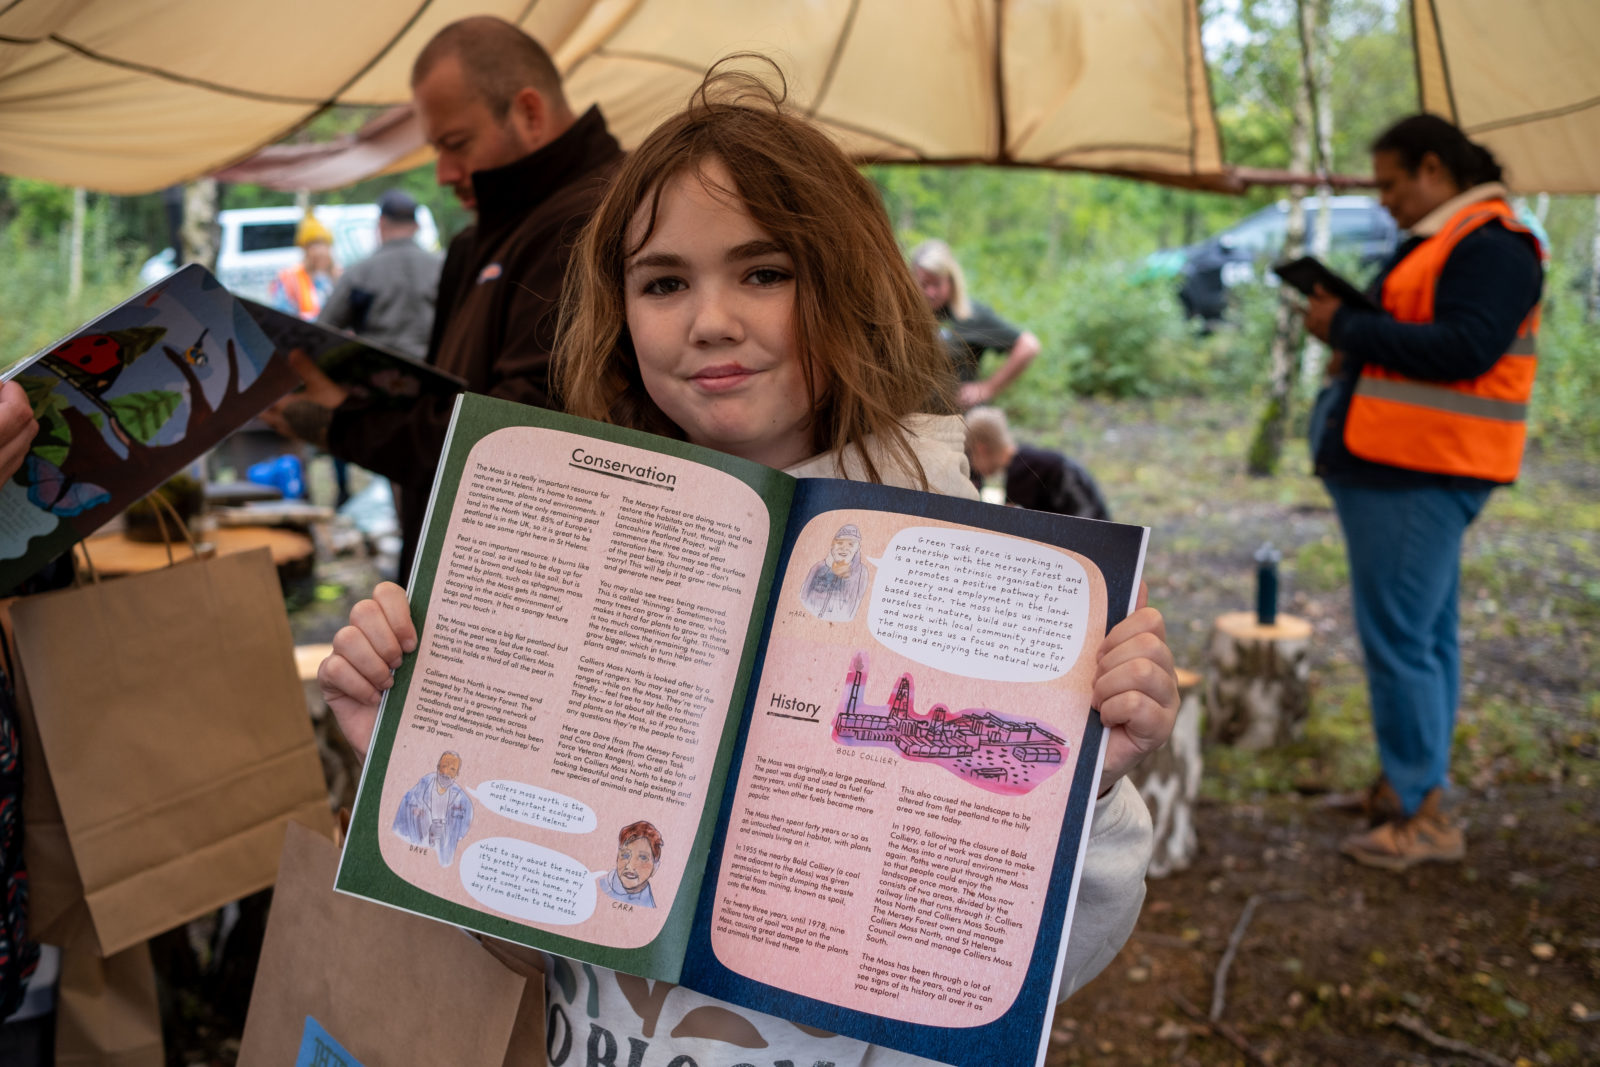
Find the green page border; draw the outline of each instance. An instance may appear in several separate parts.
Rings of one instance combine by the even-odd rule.
[[[438,897],[403,880],[382,859],[378,838],[384,827],[380,803],[382,784],[398,729],[398,714],[388,710],[403,706],[416,656],[406,656],[384,701],[361,782],[335,886],[340,891],[560,955],[656,980],[678,982],[710,841],[751,676],[796,480],[775,470],[683,442],[474,394],[460,395],[431,498],[424,535],[409,588],[414,622],[420,634],[451,511],[443,502],[454,500],[471,447],[491,432],[510,427],[541,427],[639,448],[720,470],[751,487],[768,506],[768,546],[746,630],[738,676],[718,745],[706,801],[673,905],[659,936],[636,950],[610,948],[552,933]]]

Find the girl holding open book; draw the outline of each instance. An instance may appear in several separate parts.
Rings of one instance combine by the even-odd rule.
[[[568,277],[556,366],[558,390],[568,413],[681,439],[802,476],[863,480],[973,498],[964,452],[964,427],[952,404],[953,376],[929,310],[902,259],[878,194],[825,134],[782,109],[783,95],[751,75],[713,70],[685,112],[666,121],[627,159],[581,239]],[[1161,615],[1142,603],[1140,608],[1110,631],[1100,653],[1093,698],[1108,732],[1105,765],[1059,989],[1063,999],[1103,969],[1127,939],[1142,904],[1151,830],[1143,802],[1122,776],[1170,735],[1179,699]],[[757,1047],[762,1061],[882,1067],[927,1061],[726,1005],[689,990],[656,985],[646,996],[635,979],[545,956],[553,1042],[559,1013],[573,1042],[589,1041],[590,1056],[648,1053],[647,1063],[744,1062]],[[403,588],[385,582],[355,608],[318,673],[325,696],[358,751],[369,745],[382,692],[417,639]]]

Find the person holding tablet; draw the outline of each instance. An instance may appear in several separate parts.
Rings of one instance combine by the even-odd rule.
[[[1494,487],[1515,480],[1523,451],[1526,409],[1534,381],[1543,271],[1538,241],[1515,217],[1494,155],[1437,115],[1415,115],[1390,126],[1372,145],[1374,174],[1383,205],[1408,234],[1371,289],[1384,311],[1359,310],[1319,285],[1306,308],[1306,328],[1334,349],[1329,382],[1318,398],[1310,428],[1316,468],[1333,499],[1346,540],[1356,621],[1363,650],[1382,775],[1366,795],[1374,828],[1344,839],[1340,851],[1363,864],[1399,871],[1425,861],[1459,861],[1465,853],[1464,835],[1440,807],[1450,763],[1460,677],[1457,612],[1462,538]]]

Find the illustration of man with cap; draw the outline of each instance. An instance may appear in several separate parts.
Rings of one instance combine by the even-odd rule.
[[[269,285],[269,302],[278,309],[309,321],[315,320],[334,286],[338,271],[332,252],[333,237],[327,227],[308,209],[296,232],[296,245],[302,249],[302,263],[282,269]]]
[[[416,199],[399,188],[386,191],[379,200],[378,247],[371,256],[346,269],[318,316],[320,323],[351,331],[375,343],[419,359],[425,357],[433,321],[441,258],[416,244],[418,228]]]
[[[801,597],[804,607],[817,618],[824,621],[848,621],[853,618],[868,584],[867,568],[861,559],[861,536],[858,526],[847,524],[837,529],[827,555],[811,568],[802,588]]]

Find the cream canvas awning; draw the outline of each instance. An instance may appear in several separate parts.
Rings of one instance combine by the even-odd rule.
[[[1600,0],[1413,0],[1419,89],[1424,109],[1449,119],[1496,154],[1506,169],[1510,186],[1524,192],[1600,193]]]
[[[687,100],[708,64],[733,51],[755,51],[777,58],[789,80],[792,102],[831,132],[856,159],[1008,164],[1091,169],[1213,188],[1228,185],[1206,79],[1195,0],[589,0],[275,0],[270,4],[212,0],[0,0],[0,172],[120,193],[145,192],[222,169],[285,137],[328,105],[405,105],[411,59],[440,26],[468,14],[496,14],[516,22],[547,46],[563,70],[575,106],[599,102],[619,139],[630,146]],[[397,111],[369,138],[353,139],[335,150],[282,145],[275,165],[293,181],[324,187],[427,161],[414,122]]]

